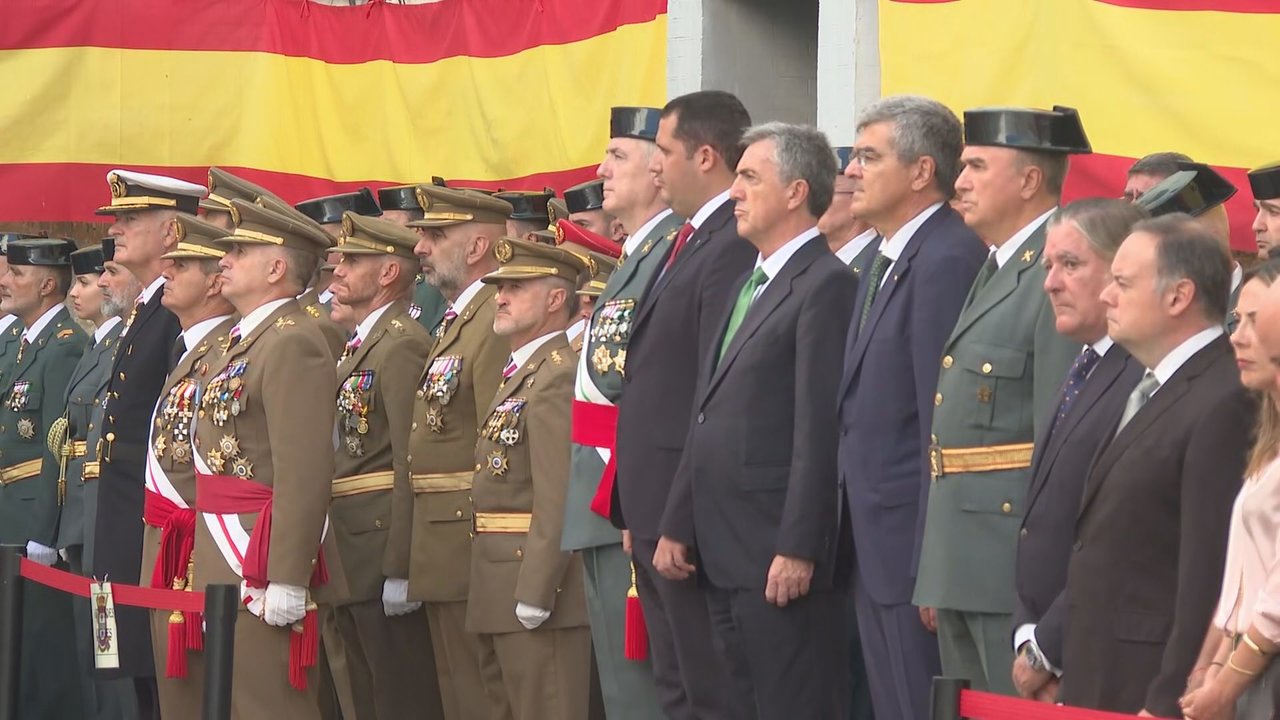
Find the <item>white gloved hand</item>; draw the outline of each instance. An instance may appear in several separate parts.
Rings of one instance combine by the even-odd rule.
[[[551,611],[540,608],[517,601],[515,612],[518,620],[527,630],[534,630],[546,621],[551,615]]]
[[[26,545],[26,554],[28,558],[34,562],[47,566],[52,566],[57,562],[58,556],[57,550],[29,540]]]
[[[62,561],[69,563],[69,554],[67,548],[63,548],[58,550],[58,555]]]
[[[262,619],[267,623],[273,626],[280,627],[288,626],[299,621],[305,616],[307,588],[274,582],[269,582],[265,592]]]
[[[385,578],[382,596],[385,616],[390,617],[404,615],[418,610],[421,606],[422,602],[411,602],[407,601],[408,580],[403,578]]]

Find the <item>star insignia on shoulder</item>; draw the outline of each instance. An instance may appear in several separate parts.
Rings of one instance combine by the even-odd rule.
[[[307,305],[305,309],[308,314],[315,318],[319,318],[321,314],[320,310],[316,306],[312,304],[313,305]]]
[[[563,364],[563,359],[557,349],[551,352],[550,357],[554,365],[559,366]]]
[[[1023,252],[1021,259],[1024,263],[1031,262],[1034,256],[1034,251],[1030,250],[1027,250]]]

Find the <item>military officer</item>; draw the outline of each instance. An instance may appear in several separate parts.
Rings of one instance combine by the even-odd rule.
[[[856,217],[851,211],[850,202],[855,180],[844,175],[852,156],[853,148],[848,146],[834,148],[837,160],[838,173],[835,179],[833,202],[819,219],[817,226],[827,239],[832,251],[848,266],[855,275],[860,277],[864,268],[869,266],[879,248],[877,240],[879,233],[867,222]]]
[[[480,279],[498,266],[495,249],[511,210],[509,203],[481,193],[423,185],[416,192],[425,217],[410,224],[425,230],[415,248],[427,280],[452,303],[436,333],[436,340],[418,380],[406,458],[411,472],[412,498],[396,494],[385,574],[389,578],[383,602],[425,601],[446,719],[453,720],[488,720],[505,707],[505,698],[487,695],[481,674],[495,670],[491,662],[483,669],[478,638],[466,630],[466,608],[470,576],[473,458],[479,424],[496,391],[509,350],[493,332],[494,290]]]
[[[497,192],[493,196],[510,204],[513,208],[512,213],[506,224],[506,236],[525,239],[529,233],[545,229],[551,224],[549,203],[555,196],[555,192],[548,187],[542,191],[515,191]]]
[[[198,203],[202,219],[229,232],[234,228],[230,212],[230,200],[239,199],[249,202],[255,202],[258,197],[270,197],[282,204],[287,204],[273,193],[265,188],[230,173],[220,167],[210,167],[208,173],[208,195]]]
[[[19,347],[23,328],[16,315],[0,311],[0,385],[2,385],[15,357]],[[0,277],[8,272],[8,264],[5,256],[5,252],[8,242],[24,239],[31,239],[36,236],[13,232],[0,232]]]
[[[431,336],[407,313],[407,297],[420,267],[413,250],[419,238],[412,230],[387,220],[362,216],[349,211],[344,214],[337,252],[342,255],[331,286],[342,307],[349,307],[358,325],[337,366],[339,385],[336,401],[338,438],[330,512],[338,548],[347,574],[349,595],[333,608],[334,628],[326,627],[326,645],[330,642],[329,632],[340,633],[355,702],[354,714],[343,714],[349,720],[364,718],[443,718],[427,619],[419,604],[393,600],[384,604],[385,566],[394,488],[399,486],[401,494],[411,496],[407,449],[416,387],[430,346]]]
[[[131,306],[113,357],[105,398],[100,442],[95,445],[100,472],[92,505],[94,538],[86,543],[85,557],[88,574],[130,584],[139,583],[144,499],[143,479],[151,415],[170,367],[173,342],[181,330],[175,315],[161,304],[163,256],[176,242],[172,221],[179,213],[194,216],[207,188],[173,178],[115,169],[106,175],[112,199],[95,213],[115,217],[108,233],[114,240],[111,262],[131,272],[142,289],[136,297],[121,298]],[[117,606],[115,614],[120,667],[95,672],[99,710],[111,717],[153,717],[158,714],[148,611],[142,608]],[[110,265],[99,283],[113,274]]]
[[[617,259],[621,253],[621,246],[607,238],[588,229],[584,226],[563,219],[557,221],[552,228],[555,245],[574,253],[583,259],[585,268],[578,280],[577,291],[585,289],[600,272],[600,266],[594,256],[599,256],[611,266],[616,266]],[[585,296],[591,299],[586,303],[581,302],[583,295],[579,294],[578,310],[565,333],[576,354],[582,349],[585,339],[585,330],[590,317],[590,308],[599,292]],[[588,306],[585,310],[580,306],[584,304]],[[603,290],[603,280],[599,287]]]
[[[500,239],[495,251],[502,264],[483,281],[497,287],[493,332],[506,340],[511,353],[502,372],[503,380],[484,417],[475,453],[477,469],[473,483],[475,537],[466,627],[479,635],[483,654],[500,672],[484,677],[491,694],[508,698],[505,716],[520,720],[547,718],[587,720],[590,643],[581,558],[560,548],[569,458],[563,451],[569,440],[574,357],[563,331],[576,312],[576,276],[586,269],[581,257],[559,248],[512,239]]]
[[[1280,247],[1280,180],[1280,163],[1272,163],[1252,170],[1247,175],[1249,181],[1257,213],[1252,224],[1258,250],[1258,257],[1262,260],[1269,259],[1271,248]]]
[[[595,270],[591,277],[577,292],[580,307],[579,312],[580,316],[588,325],[595,306],[596,301],[607,285],[609,279],[618,266],[618,258],[591,251],[588,255]],[[585,333],[578,336],[577,340],[571,343],[576,354],[580,353],[585,343],[586,337]]]
[[[77,247],[71,240],[35,239],[9,242],[7,252],[9,271],[0,277],[0,310],[18,316],[24,328],[14,363],[0,394],[0,543],[24,546],[29,559],[51,567],[59,562],[56,544],[59,511],[65,489],[60,482],[61,462],[45,448],[49,429],[62,415],[66,390],[86,344],[86,337],[63,304],[71,282],[70,253]],[[62,669],[75,652],[71,597],[34,582],[24,584],[24,601],[19,717],[30,718],[76,717],[81,711],[82,701],[79,685],[64,683]]]
[[[570,221],[606,238],[612,238],[611,226],[614,219],[603,208],[603,180],[597,178],[566,189],[563,194]]]
[[[407,227],[409,222],[421,219],[423,211],[416,197],[416,185],[402,185],[378,189],[377,200],[383,212],[382,218]],[[419,272],[416,276],[409,313],[416,316],[417,322],[430,332],[434,330],[442,318],[448,304],[438,290],[426,282],[425,277]]]
[[[1016,540],[1028,487],[1034,437],[1079,349],[1073,341],[1056,333],[1054,313],[1043,290],[1045,271],[1040,261],[1045,241],[1045,222],[1058,205],[1070,154],[1091,151],[1077,112],[1068,107],[1049,111],[1025,109],[979,109],[965,112],[962,169],[955,185],[963,221],[990,247],[990,255],[978,274],[943,351],[932,425],[930,459],[932,472],[914,598],[928,626],[936,621],[943,674],[968,679],[975,688],[1014,694],[1009,668],[1013,660],[1010,639]]]
[[[222,294],[242,317],[230,330],[222,354],[209,361],[195,424],[192,459],[196,475],[195,589],[200,591],[213,582],[241,585],[246,615],[236,622],[232,714],[239,718],[311,718],[318,712],[314,649],[319,645],[317,605],[343,593],[342,566],[326,530],[330,485],[315,479],[334,477],[332,435],[337,384],[332,358],[320,328],[296,301],[330,243],[328,236],[296,218],[238,200],[231,201],[235,233],[218,241],[227,251],[221,260]]]
[[[665,717],[658,699],[648,658],[627,658],[624,654],[626,599],[634,580],[621,533],[608,521],[612,493],[616,419],[632,319],[644,291],[671,244],[670,234],[684,222],[665,205],[647,167],[653,152],[661,109],[641,107],[614,107],[610,117],[610,139],[598,171],[602,181],[603,209],[620,220],[627,233],[619,265],[596,300],[576,372],[573,412],[570,483],[567,491],[562,550],[581,551],[584,566],[593,645],[608,717],[621,720],[654,720]]]
[[[178,318],[182,331],[172,347],[174,365],[161,391],[153,416],[147,454],[141,584],[154,588],[192,591],[195,569],[191,554],[195,530],[196,477],[192,462],[192,437],[198,392],[211,361],[220,353],[234,320],[234,309],[221,294],[223,280],[218,263],[226,251],[213,241],[228,234],[225,229],[189,216],[175,218],[176,247],[162,257],[171,261],[161,275],[166,279],[161,303]],[[151,610],[152,650],[157,670],[157,681],[162,718],[180,715],[201,704],[203,672],[200,655],[188,652],[200,647],[201,619],[196,614]]]

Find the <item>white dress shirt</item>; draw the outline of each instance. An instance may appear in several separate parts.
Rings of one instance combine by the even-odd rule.
[[[65,306],[61,303],[57,303],[45,311],[23,334],[22,339],[28,343],[32,343],[48,324],[56,313]]]
[[[115,326],[124,321],[118,316],[113,316],[108,318],[99,326],[95,329],[93,337],[95,346],[100,343],[103,339]],[[0,328],[0,332],[3,332],[3,328]]]
[[[179,360],[180,363],[215,327],[232,316],[228,314],[212,317],[198,322],[182,332],[185,349]]]
[[[992,250],[996,257],[997,267],[1002,268],[1010,260],[1026,241],[1058,208],[1054,207],[1039,216],[1018,231],[1007,241],[1002,245]]]
[[[265,303],[244,316],[235,327],[239,328],[239,332],[242,339],[247,338],[269,315],[286,302],[295,301],[294,297],[278,299]]]
[[[878,236],[878,231],[873,228],[869,228],[846,243],[835,252],[836,256],[847,266]]]
[[[663,210],[648,220],[634,233],[630,234],[624,242],[623,247],[623,255],[629,256],[632,255],[658,224],[664,220],[667,216],[672,214],[673,211],[668,208]]]
[[[756,301],[789,260],[805,243],[819,235],[817,227],[812,227],[786,243],[767,258],[759,254],[754,268],[763,269],[767,280],[757,288],[752,298],[752,302]]]
[[[906,223],[890,238],[884,239],[878,252],[890,259],[890,264],[886,267],[881,279],[880,288],[884,285],[898,259],[915,232],[944,204],[939,202],[930,205]]]

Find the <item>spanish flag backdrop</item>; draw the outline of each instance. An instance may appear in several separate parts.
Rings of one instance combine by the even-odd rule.
[[[0,221],[86,221],[107,196],[105,173],[114,166],[164,173],[204,184],[208,165],[224,166],[295,201],[365,185],[420,182],[437,175],[482,187],[561,188],[592,177],[608,137],[608,108],[614,105],[661,105],[665,99],[666,0],[451,0],[425,5],[399,5],[377,0],[363,6],[333,7],[296,0],[5,0],[0,27],[0,71],[5,95],[0,107]]]
[[[1216,166],[1240,190],[1227,206],[1232,224],[1233,248],[1254,250],[1252,197],[1244,174],[1248,169],[1280,159],[1280,64],[1275,57],[1275,44],[1280,35],[1280,3],[1275,0],[880,0],[882,94],[915,93],[936,97],[956,111],[986,105],[1049,107],[1056,104],[1076,107],[1080,112],[1095,154],[1074,159],[1066,190],[1067,199],[1094,195],[1119,196],[1131,161],[1153,152],[1175,150]]]

